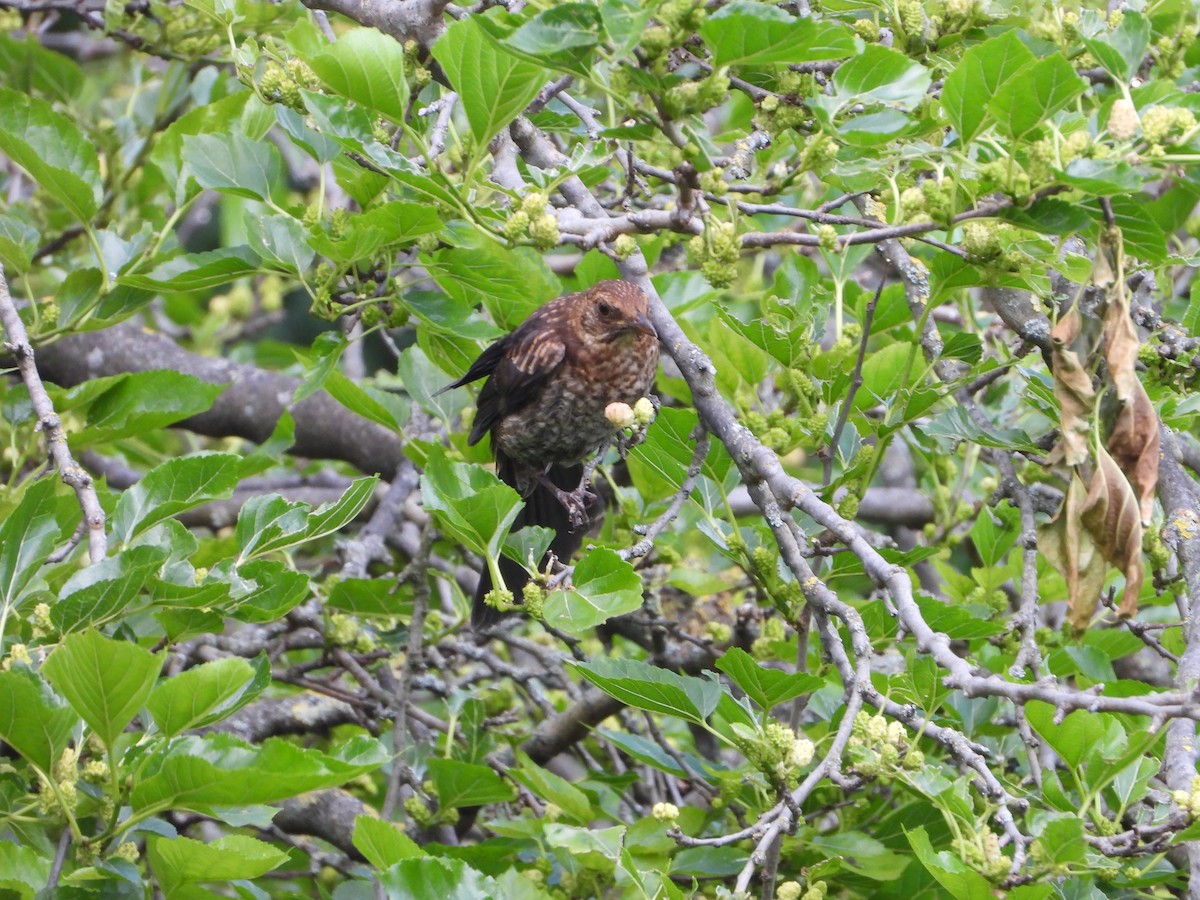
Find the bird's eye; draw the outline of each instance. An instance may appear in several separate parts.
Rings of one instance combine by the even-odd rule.
[[[600,316],[606,318],[612,315],[614,310],[612,306],[605,302],[599,302],[597,309]]]

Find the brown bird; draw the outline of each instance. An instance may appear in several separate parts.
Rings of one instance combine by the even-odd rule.
[[[512,332],[489,346],[462,377],[442,390],[448,390],[488,377],[477,399],[477,413],[468,443],[475,444],[490,432],[499,477],[522,495],[526,504],[511,527],[515,530],[530,524],[548,527],[557,532],[548,552],[564,562],[578,549],[597,500],[583,482],[583,461],[618,430],[605,415],[607,405],[616,401],[634,405],[653,386],[658,360],[657,334],[648,318],[649,299],[643,291],[631,282],[608,280],[577,293],[562,296],[542,306]],[[485,567],[474,597],[471,623],[476,630],[489,627],[501,619],[501,614],[483,600],[494,585]],[[499,567],[507,588],[518,597],[530,577],[523,567],[502,557]]]

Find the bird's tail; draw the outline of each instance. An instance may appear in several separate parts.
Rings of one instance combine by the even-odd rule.
[[[515,531],[528,525],[537,525],[553,529],[555,534],[548,551],[560,561],[567,562],[580,547],[586,530],[585,526],[572,533],[567,513],[560,501],[544,483],[537,481],[532,492],[525,497],[525,506],[518,514],[510,530]],[[486,630],[502,620],[505,615],[483,600],[493,586],[491,574],[485,565],[474,595],[471,622],[475,630]],[[523,566],[502,555],[499,561],[499,569],[507,587],[518,600],[530,576]],[[548,479],[562,491],[573,491],[579,486],[583,476],[583,465],[565,466],[553,465],[546,473]],[[514,464],[501,454],[497,454],[497,473],[502,480],[513,486],[518,484]],[[588,514],[593,521],[599,514],[599,500],[589,505]],[[540,565],[547,563],[544,557]]]

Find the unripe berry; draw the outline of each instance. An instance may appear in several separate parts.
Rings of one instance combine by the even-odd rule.
[[[530,227],[530,235],[537,247],[543,250],[551,249],[558,244],[560,236],[557,217],[552,214],[548,213],[534,220]]]
[[[653,805],[652,810],[652,815],[656,820],[666,822],[673,822],[679,817],[679,810],[674,804],[663,802],[658,802]]]
[[[1107,126],[1110,135],[1118,140],[1126,140],[1132,138],[1136,133],[1140,124],[1135,105],[1128,99],[1123,97],[1118,99],[1113,103],[1110,113]]]

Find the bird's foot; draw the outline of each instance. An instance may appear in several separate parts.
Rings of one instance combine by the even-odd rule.
[[[541,476],[542,483],[553,493],[566,512],[571,532],[590,525],[590,517],[588,513],[588,507],[597,500],[597,495],[591,491],[587,483],[583,481],[574,491],[565,491],[555,485],[545,476]]]

